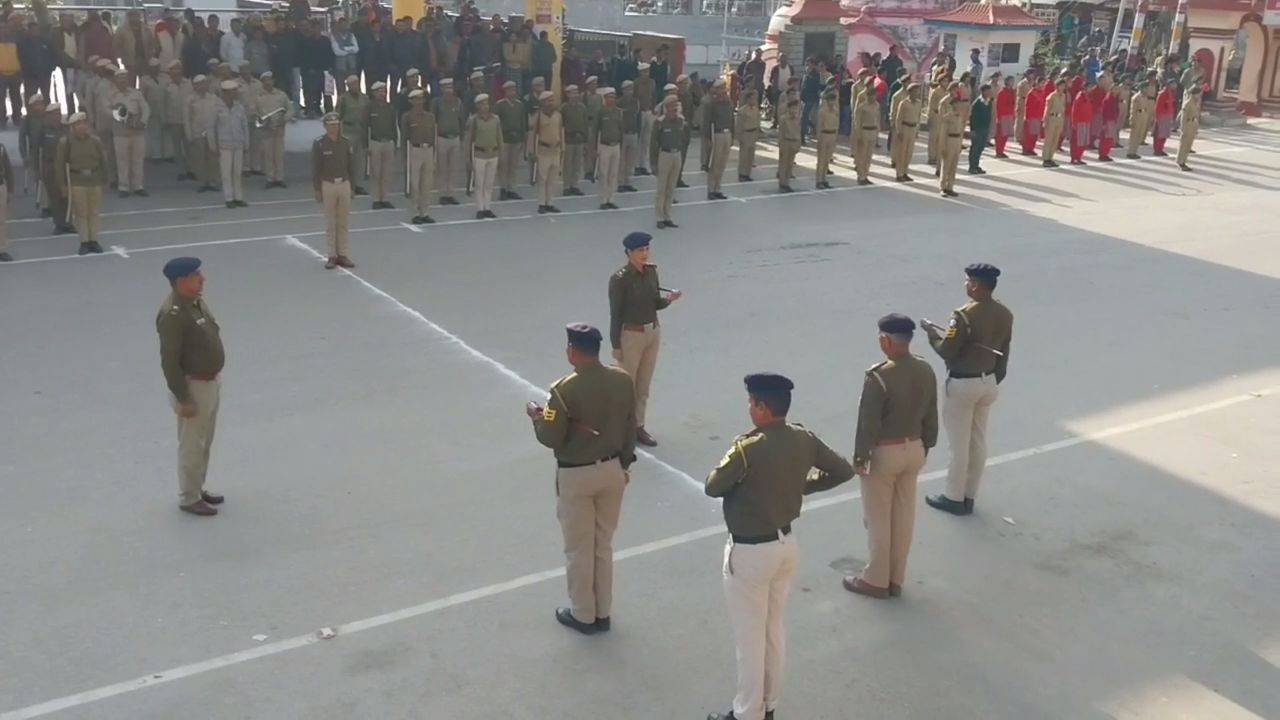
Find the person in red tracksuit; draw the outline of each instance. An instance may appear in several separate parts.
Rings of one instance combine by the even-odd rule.
[[[1120,121],[1120,102],[1119,95],[1120,85],[1114,85],[1109,92],[1105,93],[1101,103],[1102,128],[1098,151],[1099,160],[1105,162],[1112,162],[1111,151],[1118,142]]]
[[[1040,86],[1034,86],[1028,93],[1026,99],[1023,133],[1021,140],[1023,156],[1036,156],[1035,150],[1038,139],[1042,136],[1044,115],[1046,111],[1046,98]]]
[[[997,93],[995,99],[995,157],[1001,159],[1009,157],[1005,154],[1005,148],[1009,138],[1014,132],[1016,105],[1016,92],[1014,88],[1014,76],[1004,78],[1003,86]]]
[[[1091,104],[1094,112],[1094,116],[1091,123],[1091,130],[1089,148],[1092,149],[1096,148],[1103,134],[1103,126],[1102,107],[1109,92],[1100,83],[1093,86],[1089,92]]]
[[[1174,89],[1176,82],[1171,80],[1166,82],[1164,87],[1157,96],[1155,106],[1155,123],[1153,133],[1153,156],[1168,156],[1164,149],[1166,142],[1171,135],[1176,109]]]
[[[1089,91],[1082,90],[1075,93],[1068,113],[1070,120],[1070,164],[1075,165],[1085,165],[1083,158],[1084,153],[1089,143],[1091,132],[1093,116],[1093,109]]]

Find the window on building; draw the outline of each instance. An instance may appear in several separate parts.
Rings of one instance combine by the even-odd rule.
[[[1006,43],[1001,46],[1001,64],[1016,64],[1020,62],[1021,43]]]

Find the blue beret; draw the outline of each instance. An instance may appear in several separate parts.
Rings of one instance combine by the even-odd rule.
[[[567,339],[569,344],[575,346],[598,347],[602,342],[602,334],[596,327],[583,323],[574,323],[566,326]]]
[[[908,316],[896,313],[892,313],[881,318],[878,322],[878,327],[881,332],[900,335],[912,333],[916,328],[916,323]]]
[[[989,283],[994,281],[999,277],[1001,273],[1000,269],[993,265],[985,263],[977,263],[969,265],[965,269],[966,275]]]
[[[629,233],[624,239],[623,242],[625,250],[633,250],[642,247],[649,246],[652,240],[652,236],[644,232],[637,231]]]
[[[178,257],[170,260],[163,266],[163,275],[171,282],[175,281],[180,278],[188,276],[197,271],[201,265],[201,260],[193,257]]]
[[[747,392],[752,394],[790,392],[794,387],[794,383],[788,378],[780,374],[768,372],[750,374],[743,377]]]

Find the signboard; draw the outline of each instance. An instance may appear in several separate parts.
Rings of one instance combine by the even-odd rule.
[[[1280,0],[1266,0],[1263,15],[1262,24],[1273,27],[1280,27]]]

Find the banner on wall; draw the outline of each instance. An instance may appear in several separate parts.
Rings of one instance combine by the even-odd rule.
[[[422,18],[428,15],[431,11],[432,4],[431,0],[393,0],[392,5],[392,17],[393,21],[406,17],[412,18],[415,24]]]
[[[564,51],[563,46],[563,13],[564,9],[563,0],[526,0],[526,17],[534,20],[534,34],[539,34],[545,30],[548,34],[548,41],[556,48],[557,58],[552,70],[552,78],[547,79],[547,88],[558,96],[561,92],[560,69]]]

